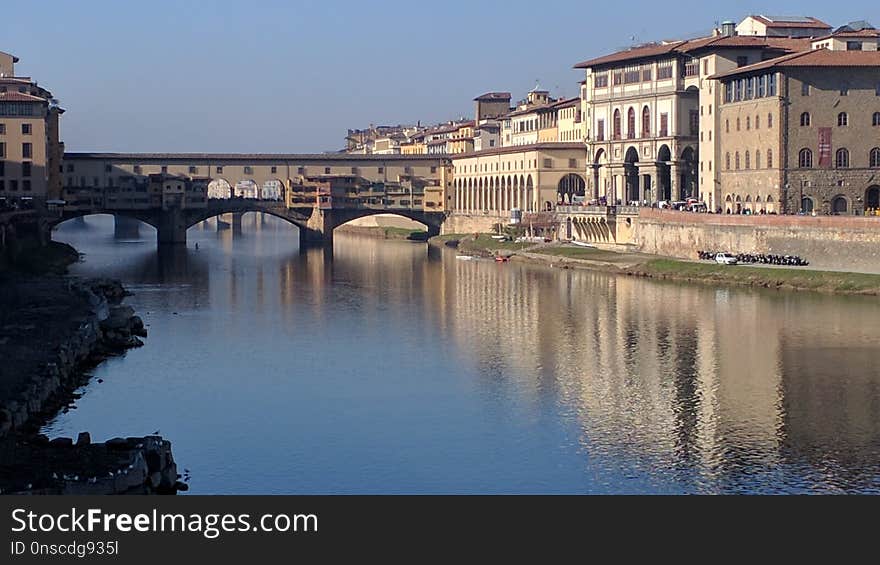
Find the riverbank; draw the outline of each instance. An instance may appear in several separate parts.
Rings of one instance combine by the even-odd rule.
[[[69,438],[50,439],[39,434],[40,428],[58,412],[75,408],[76,390],[88,382],[90,370],[107,357],[123,354],[129,348],[141,346],[147,333],[143,322],[123,300],[128,294],[119,282],[107,279],[81,280],[53,274],[65,268],[78,253],[69,246],[59,244],[48,247],[42,254],[28,257],[27,268],[5,269],[0,274],[0,398],[0,493],[75,493],[106,494],[171,491],[177,481],[169,443],[161,438],[134,438],[124,444],[91,444],[86,433],[75,442]]]
[[[423,242],[428,240],[428,236],[427,231],[407,228],[388,226],[362,226],[346,225],[336,229],[338,232],[356,235],[363,237],[370,237],[379,239],[392,240],[420,241]]]
[[[555,242],[535,245],[498,241],[485,234],[479,236],[450,234],[430,239],[432,245],[454,247],[465,253],[486,257],[493,257],[500,254],[508,256],[512,261],[527,262],[566,269],[578,268],[625,275],[702,284],[744,286],[793,290],[804,290],[842,294],[854,294],[880,296],[880,275],[830,271],[821,271],[792,267],[772,267],[739,265],[727,266],[714,263],[680,260],[633,252],[622,252]]]

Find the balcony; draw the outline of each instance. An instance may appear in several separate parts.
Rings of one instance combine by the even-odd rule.
[[[685,64],[684,73],[684,77],[695,77],[699,75],[699,61],[694,61]]]

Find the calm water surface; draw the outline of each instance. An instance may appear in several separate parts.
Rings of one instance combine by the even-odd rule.
[[[192,493],[719,493],[880,492],[880,302],[876,299],[691,286],[513,264],[456,260],[453,252],[430,250],[424,245],[337,235],[332,250],[298,250],[295,227],[249,213],[242,234],[203,225],[190,229],[187,249],[157,252],[153,230],[143,227],[139,238],[114,239],[112,217],[90,217],[85,226],[67,223],[55,234],[87,255],[73,270],[76,275],[119,277],[136,294],[128,300],[150,326],[146,346],[100,365],[76,407],[46,426],[51,437],[88,430],[96,440],[159,432],[172,441],[178,466],[190,469]]]

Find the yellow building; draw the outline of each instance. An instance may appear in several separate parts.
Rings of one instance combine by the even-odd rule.
[[[59,117],[64,112],[56,103],[49,91],[39,86],[30,77],[16,77],[14,65],[19,60],[11,55],[0,52],[0,196],[8,202],[26,198],[41,200],[60,198],[61,189],[60,170],[63,153],[63,146],[60,141]]]

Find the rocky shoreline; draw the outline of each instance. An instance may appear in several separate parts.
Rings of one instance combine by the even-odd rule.
[[[143,322],[123,300],[129,294],[118,281],[103,279],[83,280],[57,276],[30,276],[6,272],[0,278],[0,356],[4,361],[0,370],[0,493],[75,494],[167,493],[186,489],[179,481],[169,442],[157,436],[111,440],[101,444],[92,444],[87,433],[81,434],[75,441],[70,438],[50,439],[39,434],[40,427],[61,410],[69,409],[77,398],[76,390],[89,381],[89,371],[106,358],[122,354],[130,348],[142,346],[147,333]]]

